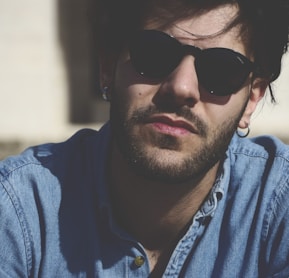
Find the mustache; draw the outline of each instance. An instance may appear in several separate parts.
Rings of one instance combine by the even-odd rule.
[[[133,123],[141,123],[146,122],[147,118],[148,119],[155,114],[160,114],[165,113],[172,114],[172,113],[178,116],[183,118],[194,125],[198,131],[201,137],[206,137],[208,128],[205,122],[201,119],[187,107],[182,107],[177,109],[171,110],[172,109],[161,108],[154,106],[147,106],[149,107],[144,107],[134,111],[130,120]]]

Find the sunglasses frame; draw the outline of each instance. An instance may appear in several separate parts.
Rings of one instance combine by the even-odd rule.
[[[143,76],[153,79],[162,79],[169,75],[180,63],[183,58],[188,55],[192,55],[195,59],[195,68],[199,82],[203,88],[212,94],[220,96],[230,95],[238,91],[244,85],[250,74],[257,72],[257,65],[242,54],[227,48],[211,48],[201,49],[192,45],[183,44],[173,37],[166,33],[156,30],[141,30],[132,37],[129,43],[129,52],[132,64],[137,72]],[[208,72],[214,65],[205,59],[209,58],[216,60],[222,58],[226,59],[227,64],[236,65],[235,68],[229,68],[223,73],[222,68],[218,65],[214,68],[215,72],[211,72],[208,80]],[[228,79],[226,75],[231,75],[236,72],[236,76],[231,77],[236,79],[236,83]],[[218,75],[223,79],[219,82]],[[224,65],[223,61],[219,61]]]

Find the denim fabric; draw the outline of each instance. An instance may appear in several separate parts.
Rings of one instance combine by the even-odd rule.
[[[89,130],[82,130],[64,143],[43,145],[31,148],[19,156],[9,158],[0,163],[0,278],[37,277],[108,277],[149,277],[148,261],[142,245],[115,224],[111,212],[109,199],[106,191],[105,170],[110,133],[109,125],[105,125],[100,132]],[[253,139],[241,139],[236,136],[232,140],[226,155],[221,172],[212,189],[210,194],[192,220],[189,229],[177,245],[168,263],[163,277],[194,277],[201,278],[222,277],[226,278],[243,277],[249,278],[264,277],[289,277],[289,148],[273,137],[261,137]],[[145,260],[143,265],[138,266],[133,262],[137,256],[142,256]]]

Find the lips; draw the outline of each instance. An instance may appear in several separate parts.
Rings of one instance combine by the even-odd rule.
[[[174,119],[169,116],[165,115],[157,115],[152,117],[146,122],[149,124],[153,126],[153,128],[154,128],[160,132],[177,136],[181,135],[196,134],[198,133],[196,128],[190,123],[182,119]]]

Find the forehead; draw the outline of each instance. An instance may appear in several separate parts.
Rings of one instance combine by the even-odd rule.
[[[237,45],[239,50],[243,52],[247,52],[244,45],[243,40],[240,35],[241,25],[239,24],[235,24],[239,14],[239,9],[237,5],[233,4],[225,4],[212,8],[192,11],[191,15],[184,18],[178,19],[175,20],[166,25],[158,20],[149,20],[145,26],[145,29],[159,29],[164,31],[179,39],[183,40],[203,48],[218,46],[221,47],[228,47]]]
[[[187,18],[179,21],[174,24],[179,29],[195,38],[213,38],[226,32],[229,28],[233,21],[237,18],[238,14],[238,6],[230,4],[225,4],[227,5],[220,6],[213,9],[207,10]]]

